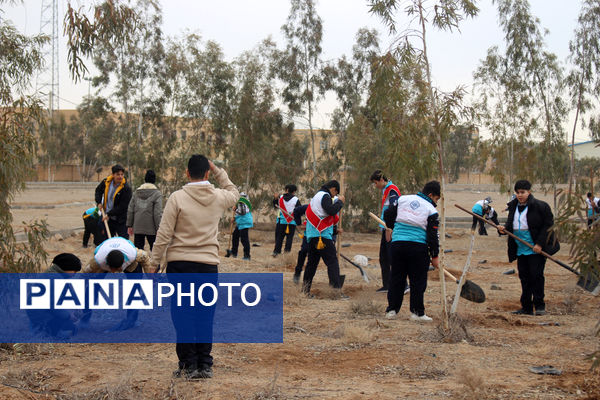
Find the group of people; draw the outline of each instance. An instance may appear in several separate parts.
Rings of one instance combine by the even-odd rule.
[[[162,194],[156,185],[156,173],[152,170],[146,170],[143,184],[133,193],[124,175],[125,169],[118,164],[112,167],[110,175],[99,183],[95,190],[95,200],[96,206],[88,209],[83,214],[84,226],[83,247],[87,249],[90,237],[94,237],[93,242],[96,247],[110,236],[117,236],[127,239],[133,236],[135,246],[143,250],[146,240],[151,250],[152,250],[163,212],[162,201]]]
[[[99,238],[107,233],[100,230],[106,219],[110,233],[117,236],[98,243],[94,256],[84,268],[70,256],[61,255],[53,260],[52,272],[117,272],[218,273],[219,258],[218,227],[221,216],[228,210],[234,211],[235,225],[231,254],[236,257],[240,239],[244,249],[244,259],[250,260],[249,229],[253,226],[252,205],[245,193],[241,193],[229,179],[226,172],[201,155],[193,155],[188,162],[186,173],[190,182],[171,194],[162,211],[162,197],[155,185],[156,176],[150,169],[146,174],[145,183],[132,194],[120,165],[113,166],[112,175],[100,183],[95,191],[97,207],[84,213],[84,219],[96,218]],[[370,181],[381,193],[381,214],[382,220],[379,259],[383,286],[377,292],[387,292],[386,318],[395,319],[400,311],[405,293],[410,292],[410,320],[425,322],[433,320],[425,313],[424,298],[430,265],[437,269],[439,261],[439,216],[435,206],[441,195],[440,182],[430,181],[416,194],[404,194],[378,169],[370,177]],[[302,291],[309,296],[319,262],[322,258],[327,268],[329,284],[343,298],[348,298],[342,291],[345,277],[340,272],[335,243],[339,216],[345,200],[338,181],[330,180],[321,187],[305,206],[296,197],[297,186],[290,184],[285,187],[285,193],[273,197],[273,207],[278,210],[276,223],[274,256],[291,251],[294,233],[305,217],[305,228],[293,280],[299,284],[303,268]],[[508,242],[509,261],[517,260],[522,289],[521,307],[516,314],[545,314],[543,273],[545,260],[539,251],[555,252],[548,240],[553,215],[547,203],[533,198],[529,181],[521,180],[514,187],[516,197],[508,205],[508,221],[497,229],[501,235],[510,232],[532,245],[532,249],[509,237]],[[195,379],[212,377],[212,343],[178,343],[175,348],[180,363],[175,375]],[[497,224],[497,214],[489,205],[492,199],[488,198],[476,204],[474,211],[493,220]],[[131,311],[116,329],[127,329],[134,326],[138,313]],[[68,330],[73,326],[62,316],[62,322]],[[145,239],[149,242],[150,252],[143,251]],[[175,329],[179,336],[177,320],[173,317]],[[209,180],[210,176],[217,182],[218,189]],[[133,233],[135,244],[127,240]]]

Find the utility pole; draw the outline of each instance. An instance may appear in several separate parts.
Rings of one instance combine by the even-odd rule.
[[[59,47],[58,36],[59,31],[58,26],[58,0],[43,0],[41,8],[40,27],[40,33],[49,37],[51,42],[42,48],[42,56],[45,61],[45,66],[38,74],[36,81],[36,92],[48,96],[48,136],[53,135],[50,129],[55,112],[59,109],[59,60],[58,51]],[[51,155],[47,150],[48,166],[48,182],[52,181],[51,170]]]

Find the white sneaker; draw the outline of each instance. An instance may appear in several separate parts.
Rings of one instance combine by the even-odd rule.
[[[410,292],[410,286],[407,286],[404,291],[404,295],[405,295]]]
[[[396,311],[392,310],[391,310],[387,312],[385,316],[387,320],[388,319],[395,319],[397,315]]]
[[[426,315],[419,316],[413,313],[411,313],[410,320],[420,322],[431,322],[432,320],[432,318]]]

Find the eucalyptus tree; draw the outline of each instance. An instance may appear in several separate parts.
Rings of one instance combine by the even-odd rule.
[[[181,91],[178,107],[179,114],[190,122],[193,126],[195,131],[202,131],[212,151],[218,154],[222,152],[226,144],[227,137],[231,132],[232,105],[235,95],[234,81],[235,75],[233,66],[227,61],[219,44],[213,41],[203,42],[199,35],[193,33],[186,35],[184,53],[187,61],[183,77],[183,87],[179,87]],[[209,136],[207,132],[211,132],[215,136]]]
[[[518,175],[535,178],[542,183],[552,183],[553,186],[562,179],[565,155],[563,124],[566,113],[565,103],[562,98],[564,87],[563,72],[556,56],[545,49],[544,37],[539,20],[531,14],[528,0],[494,0],[497,5],[500,25],[505,34],[505,51],[502,55],[496,46],[491,48],[474,75],[478,89],[483,122],[489,128],[496,146],[495,156],[496,162],[493,172],[507,190],[511,189],[515,168]],[[535,153],[536,162],[523,163],[522,153],[514,156],[515,144],[518,152],[526,151],[524,147],[528,141],[541,139],[543,151]],[[507,186],[505,182],[506,171],[510,172]],[[508,155],[503,153],[508,148]]]
[[[475,0],[410,0],[405,2],[398,0],[369,0],[370,11],[379,16],[384,24],[388,27],[390,34],[396,35],[397,39],[394,45],[395,56],[402,62],[416,60],[424,72],[424,81],[427,105],[424,110],[427,120],[423,132],[428,136],[434,138],[437,143],[437,149],[438,175],[441,182],[442,194],[440,201],[441,213],[440,240],[441,238],[440,266],[443,266],[443,251],[445,239],[445,173],[443,157],[443,145],[444,133],[457,123],[458,117],[463,111],[467,111],[462,104],[463,90],[459,88],[450,94],[445,94],[435,90],[432,83],[432,67],[429,59],[427,34],[429,26],[444,31],[451,32],[458,29],[460,22],[467,18],[474,17],[478,12]],[[448,330],[448,319],[445,292],[444,275],[440,267],[440,278],[442,289],[442,317],[444,328]],[[409,27],[401,32],[397,31],[396,13],[402,5],[404,13],[410,18]]]
[[[112,143],[114,139],[114,133],[116,129],[116,124],[112,114],[114,110],[107,100],[102,97],[94,96],[92,97],[86,97],[78,107],[77,119],[74,124],[78,129],[76,148],[81,148],[82,162],[81,174],[86,181],[92,178],[97,168],[110,162],[115,159],[116,154],[114,154],[112,146],[107,146],[106,143]]]
[[[121,149],[124,153],[129,172],[132,176],[136,167],[143,166],[144,162],[143,152],[133,150],[140,147],[142,143],[143,117],[145,113],[162,113],[162,103],[155,86],[163,67],[164,51],[162,41],[161,20],[161,10],[157,1],[138,0],[130,6],[135,14],[135,30],[126,30],[122,36],[116,41],[111,38],[96,41],[93,56],[93,61],[99,73],[98,77],[94,78],[94,85],[112,91],[110,98],[118,103],[122,112],[118,117]],[[138,113],[137,122],[132,113]]]
[[[351,56],[344,55],[333,64],[325,68],[325,77],[330,80],[328,85],[335,91],[339,106],[333,111],[331,123],[332,129],[337,135],[338,140],[325,155],[327,156],[320,167],[320,172],[326,176],[331,176],[338,171],[339,167],[346,164],[346,137],[348,126],[353,123],[355,117],[361,112],[361,108],[365,106],[369,91],[369,86],[372,81],[372,71],[380,53],[378,34],[376,30],[370,30],[366,28],[360,28],[356,34]],[[351,203],[352,189],[344,194]],[[343,220],[347,224],[347,218]]]
[[[578,19],[578,24],[575,30],[575,37],[569,42],[570,55],[569,57],[572,67],[567,77],[571,98],[571,104],[576,111],[572,129],[569,177],[569,192],[571,192],[575,173],[574,144],[579,117],[593,109],[594,100],[600,95],[600,4],[596,0],[583,0]],[[600,140],[598,133],[596,118],[591,117],[588,125],[591,129],[591,135],[596,140]]]
[[[19,33],[13,25],[0,14],[0,229],[2,233],[0,241],[0,272],[39,272],[39,266],[46,262],[47,254],[43,248],[43,243],[49,234],[45,220],[23,223],[22,227],[28,242],[19,244],[16,240],[10,204],[16,193],[24,189],[26,179],[32,174],[36,147],[36,132],[41,129],[45,129],[46,117],[39,97],[25,94],[31,86],[31,80],[41,68],[44,62],[41,48],[48,41],[48,37],[43,35],[27,36]],[[7,2],[0,0],[0,5]]]
[[[284,84],[282,95],[283,102],[287,105],[291,116],[297,116],[305,118],[309,127],[311,143],[312,165],[313,179],[317,174],[317,166],[315,144],[315,131],[313,125],[313,118],[316,104],[321,100],[327,88],[323,70],[324,66],[322,58],[322,43],[323,29],[322,20],[317,13],[314,0],[291,0],[291,6],[287,21],[282,30],[287,41],[285,50],[280,53],[279,62],[277,69],[277,74]]]
[[[232,180],[242,183],[243,190],[251,192],[253,203],[257,207],[271,199],[272,194],[285,184],[294,181],[303,173],[302,164],[305,154],[300,143],[291,135],[292,127],[285,124],[281,111],[275,107],[276,95],[276,88],[272,79],[272,67],[275,44],[268,38],[258,47],[239,56],[235,61],[237,97],[234,106],[234,127],[232,141],[225,154]]]

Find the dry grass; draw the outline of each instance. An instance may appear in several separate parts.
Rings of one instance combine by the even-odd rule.
[[[278,385],[277,384],[277,380],[279,376],[279,372],[275,372],[274,376],[265,388],[254,394],[251,398],[254,400],[276,400],[283,399],[284,397]]]
[[[461,399],[474,400],[489,398],[490,394],[487,386],[484,381],[483,377],[477,372],[475,368],[468,369],[468,367],[458,370],[457,377],[457,382],[463,385],[463,391],[456,396]]]
[[[353,298],[349,306],[351,314],[355,317],[366,316],[383,315],[384,307],[380,304],[375,302],[373,298],[369,294],[366,294]]]
[[[352,325],[343,325],[343,334],[341,337],[342,342],[348,345],[358,346],[362,346],[367,345],[372,343],[373,339],[373,333],[367,328],[362,326]]]
[[[456,314],[449,316],[449,323],[448,330],[445,330],[441,321],[437,326],[437,332],[440,341],[447,343],[469,342],[473,342],[473,336],[468,332],[467,327],[467,320]]]
[[[580,311],[578,309],[578,305],[581,298],[581,290],[577,286],[573,286],[566,291],[565,296],[562,302],[559,306],[557,311],[562,314],[569,315],[578,315]]]
[[[35,393],[44,394],[49,388],[50,381],[53,377],[53,370],[49,369],[43,369],[35,371],[33,370],[10,371],[0,377],[0,382],[6,386],[24,390]]]
[[[440,380],[449,374],[445,370],[428,363],[422,363],[415,367],[409,368],[404,365],[379,365],[373,369],[372,374],[384,376],[401,376],[405,378],[414,380],[419,379],[423,379]]]
[[[119,382],[115,384],[106,384],[98,388],[92,390],[88,392],[71,394],[62,396],[57,396],[57,400],[136,400],[142,398],[141,394],[135,390],[130,380],[130,376],[123,376]]]
[[[283,301],[284,305],[296,307],[297,306],[302,306],[306,303],[307,299],[306,295],[301,291],[301,285],[290,285],[284,284],[283,293]]]

